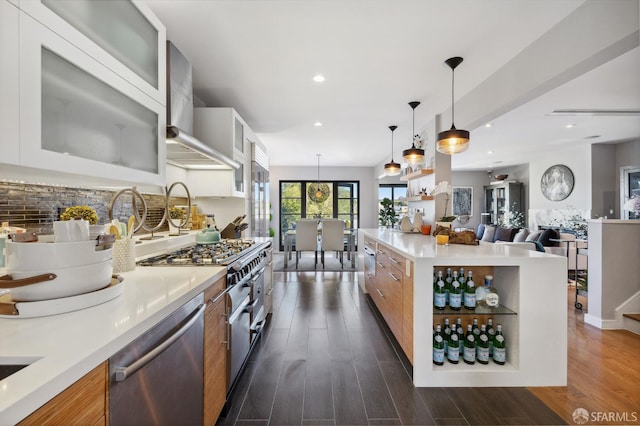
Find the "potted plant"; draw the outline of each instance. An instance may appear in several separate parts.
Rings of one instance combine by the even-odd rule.
[[[69,207],[59,216],[62,221],[66,221],[78,218],[88,221],[90,225],[96,225],[99,219],[97,214],[94,209],[88,206],[84,205],[75,206]]]
[[[397,222],[397,215],[393,205],[393,201],[388,198],[384,198],[380,203],[382,207],[379,211],[379,223],[384,226],[391,227]]]
[[[450,199],[451,187],[447,181],[440,181],[431,193],[431,195],[436,196],[440,194],[445,194],[445,199],[444,212],[442,216],[436,221],[436,226],[442,226],[452,228],[452,223],[456,220],[457,216],[453,215],[447,215],[447,211]]]

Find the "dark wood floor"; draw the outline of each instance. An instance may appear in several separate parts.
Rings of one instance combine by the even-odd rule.
[[[231,400],[226,418],[219,419],[219,425],[504,425],[567,424],[526,388],[415,388],[389,335],[386,326],[382,325],[350,272],[274,273],[274,311],[270,324],[251,357]]]

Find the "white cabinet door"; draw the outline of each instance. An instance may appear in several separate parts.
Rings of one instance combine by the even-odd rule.
[[[22,10],[123,78],[162,105],[166,105],[166,31],[164,26],[144,3],[137,1],[106,1],[84,0],[65,1],[53,0],[22,0],[19,5]]]
[[[165,186],[165,107],[152,99],[78,48],[24,13],[20,13],[20,164],[24,166],[122,181]]]
[[[18,164],[19,160],[19,66],[19,13],[18,8],[5,0],[0,0],[0,121],[0,127],[3,132],[3,136],[0,140],[0,157],[2,162],[12,164]]]

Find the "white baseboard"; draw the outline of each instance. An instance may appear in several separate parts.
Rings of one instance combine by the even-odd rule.
[[[584,316],[584,322],[594,326],[601,329],[624,329],[622,322],[616,319],[610,320],[605,320],[601,318],[585,313]]]
[[[640,334],[640,321],[635,320],[630,318],[623,318],[624,326],[625,329],[636,334]]]

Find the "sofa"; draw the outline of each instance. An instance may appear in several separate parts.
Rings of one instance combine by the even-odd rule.
[[[481,244],[497,243],[502,244],[508,244],[518,247],[568,257],[568,270],[576,270],[576,262],[579,270],[587,270],[587,257],[582,255],[576,256],[576,250],[581,254],[586,248],[586,242],[576,241],[576,236],[573,234],[562,232],[550,228],[542,230],[531,231],[526,228],[508,228],[492,225],[479,224],[476,231],[476,235]],[[568,244],[569,252],[567,256],[567,243],[560,243],[550,240],[559,239],[574,241]]]

